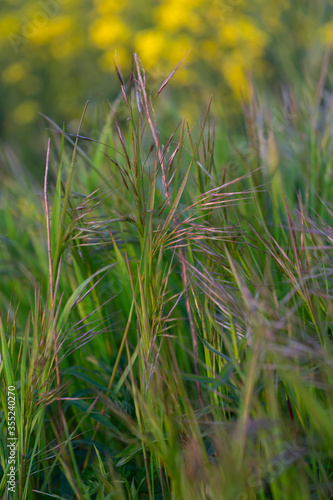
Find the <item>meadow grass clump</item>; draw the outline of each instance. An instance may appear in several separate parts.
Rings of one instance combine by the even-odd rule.
[[[151,96],[146,87],[144,70],[136,55],[128,84],[117,67],[126,119],[118,118],[112,107],[98,142],[81,135],[84,112],[75,137],[53,123],[54,139],[48,145],[44,190],[36,187],[31,179],[16,181],[9,171],[1,195],[1,366],[1,416],[0,463],[1,471],[0,494],[6,499],[8,463],[6,433],[8,429],[7,386],[15,386],[17,393],[17,487],[14,498],[145,499],[262,499],[287,500],[326,499],[332,497],[333,402],[332,325],[332,228],[330,140],[333,121],[328,108],[325,121],[318,111],[328,99],[321,86],[308,105],[286,92],[278,117],[257,98],[243,108],[247,135],[223,152],[208,108],[201,125],[192,128],[183,119],[170,134],[160,123],[158,99],[171,77],[162,83],[157,95]]]

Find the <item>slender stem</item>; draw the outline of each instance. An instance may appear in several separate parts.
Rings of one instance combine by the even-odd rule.
[[[45,172],[44,183],[44,198],[46,217],[47,239],[49,272],[50,304],[50,309],[52,317],[52,329],[54,349],[55,364],[57,388],[60,393],[61,382],[59,364],[59,357],[55,324],[54,318],[55,304],[54,290],[53,269],[52,256],[51,243],[51,227],[49,209],[49,205],[47,195],[47,184],[49,164],[51,144],[51,140],[49,137],[48,141]],[[65,424],[65,417],[62,410],[60,399],[58,399],[58,408],[60,420],[60,432],[62,424]]]
[[[50,310],[54,313],[54,292],[53,271],[52,264],[51,241],[50,220],[48,199],[47,196],[47,181],[48,177],[49,163],[51,144],[51,140],[49,137],[48,142],[47,151],[45,172],[44,183],[44,199],[46,215],[47,238],[48,254],[49,274],[50,300]],[[55,358],[56,374],[57,384],[58,390],[60,387],[60,380],[59,361],[57,345],[56,332],[55,326],[53,328],[53,337]]]
[[[49,160],[51,145],[51,140],[49,137],[48,141],[45,172],[44,183],[44,199],[46,215],[47,236],[48,254],[49,272],[50,286],[50,290],[51,310],[54,304],[53,287],[52,259],[51,248],[50,220],[49,211],[49,207],[47,195],[47,182],[49,166]]]
[[[162,180],[164,192],[168,205],[171,206],[171,203],[169,191],[169,184],[167,178],[165,160],[163,153],[160,147],[159,139],[152,121],[151,114],[149,107],[147,95],[144,82],[141,73],[138,56],[135,54],[135,59],[139,84],[141,89],[144,108],[157,150],[162,172]],[[184,248],[180,245],[179,253],[182,269],[182,279],[184,284],[185,294],[186,308],[189,320],[194,358],[194,366],[195,374],[199,377],[198,348],[198,343],[194,325],[193,317],[191,309],[189,293],[189,280],[186,262],[185,252]],[[196,387],[200,403],[203,409],[204,406],[201,389],[199,382],[196,382]],[[176,223],[180,223],[177,217],[175,219]]]

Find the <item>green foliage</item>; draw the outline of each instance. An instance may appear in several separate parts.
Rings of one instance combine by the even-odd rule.
[[[128,121],[117,120],[117,114],[109,114],[99,142],[92,144],[88,155],[80,124],[76,138],[54,123],[45,197],[39,196],[36,184],[9,165],[1,193],[1,362],[0,467],[5,479],[8,469],[6,441],[9,420],[7,402],[8,385],[16,387],[17,487],[14,498],[147,499],[324,499],[332,497],[332,384],[332,209],[331,156],[332,114],[324,87],[304,87],[305,98],[286,91],[280,106],[271,108],[258,96],[243,108],[247,134],[228,141],[220,130],[214,130],[209,105],[201,126],[191,129],[184,119],[167,137],[165,125],[160,126],[159,93],[149,96],[140,60],[134,56],[134,76],[127,84],[118,70]],[[0,495],[5,495],[6,481],[1,479]],[[50,213],[50,227],[45,222],[45,211]]]

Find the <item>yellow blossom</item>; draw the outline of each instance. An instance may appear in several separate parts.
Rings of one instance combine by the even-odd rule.
[[[7,67],[2,73],[1,76],[3,82],[7,84],[16,84],[26,76],[29,68],[27,64],[28,63],[20,62],[16,62]]]
[[[94,44],[100,48],[105,48],[109,49],[110,45],[116,42],[122,42],[126,41],[129,37],[129,31],[128,26],[121,21],[117,16],[109,16],[97,20],[92,26],[90,33],[91,38]]]
[[[249,96],[249,87],[246,72],[245,74],[244,66],[231,57],[226,57],[222,63],[222,70],[225,78],[230,87],[233,91],[236,96],[240,99],[245,98],[246,100]]]
[[[168,49],[168,45],[165,36],[161,30],[156,29],[152,29],[138,32],[135,38],[135,47],[140,57],[145,65],[150,66],[157,64],[163,54],[167,53]]]
[[[13,112],[12,118],[15,123],[19,125],[23,125],[27,124],[31,122],[36,118],[38,111],[38,104],[34,101],[25,101],[17,106]]]
[[[169,0],[161,5],[155,12],[155,18],[157,23],[162,29],[175,32],[183,28],[189,29],[193,32],[198,32],[202,27],[202,19],[194,10],[195,5],[191,2],[181,2],[177,0]]]
[[[6,39],[9,35],[13,34],[17,34],[20,26],[18,18],[12,15],[5,15],[0,18],[0,40],[2,39]]]
[[[248,57],[253,58],[253,55],[258,55],[262,53],[267,41],[266,35],[247,19],[238,19],[233,19],[222,25],[222,28],[220,32],[220,39],[223,44],[233,47],[240,47],[245,49]]]
[[[331,21],[327,23],[319,30],[319,35],[321,40],[323,44],[326,44],[333,45],[333,21]]]
[[[47,44],[54,41],[54,39],[65,35],[71,31],[72,25],[72,21],[68,16],[60,16],[53,19],[50,18],[45,25],[46,26],[36,27],[33,37],[31,39],[34,43],[39,44]]]
[[[95,0],[95,4],[97,12],[103,16],[112,14],[116,13],[120,11],[124,8],[125,4],[125,0]]]

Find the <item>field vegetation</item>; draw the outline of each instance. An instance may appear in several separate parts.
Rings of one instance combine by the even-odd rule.
[[[3,147],[1,161],[7,167],[3,175],[0,202],[0,236],[1,270],[0,293],[1,381],[0,496],[8,498],[8,387],[16,387],[17,485],[13,498],[107,499],[318,500],[333,498],[332,241],[332,152],[333,118],[332,95],[327,88],[329,49],[317,78],[305,78],[300,94],[287,87],[277,100],[268,100],[251,85],[247,100],[243,102],[243,127],[237,135],[229,136],[221,123],[215,124],[209,100],[201,119],[191,126],[186,120],[165,119],[163,96],[172,82],[173,73],[151,93],[141,60],[134,54],[128,79],[117,66],[120,97],[111,105],[96,141],[85,130],[85,107],[76,134],[44,116],[50,138],[46,151],[44,188]]]
[[[325,45],[332,43],[333,23],[332,0],[310,2],[306,0],[277,0],[269,2],[265,0],[143,0],[139,2],[129,0],[2,0],[0,7],[0,131],[3,138],[19,155],[20,161],[36,176],[40,176],[40,166],[44,160],[45,146],[40,139],[45,125],[39,118],[40,111],[61,123],[66,120],[68,130],[75,134],[78,119],[87,99],[91,102],[86,115],[85,124],[91,132],[99,112],[100,124],[106,115],[99,111],[106,99],[114,100],[119,89],[113,76],[115,51],[125,74],[129,74],[133,49],[138,53],[145,67],[148,87],[156,92],[160,83],[186,54],[186,59],[173,82],[173,92],[177,94],[176,105],[169,100],[165,110],[165,115],[175,108],[190,122],[197,120],[208,102],[210,94],[214,93],[214,113],[228,120],[229,127],[237,128],[241,98],[251,99],[251,87],[247,81],[250,73],[265,91],[280,92],[280,85],[302,85],[304,76],[318,74]]]

